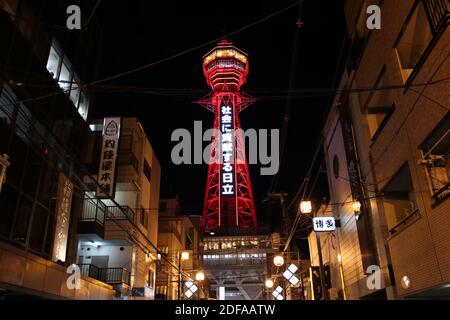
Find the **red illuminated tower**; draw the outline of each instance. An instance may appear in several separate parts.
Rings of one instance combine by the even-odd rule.
[[[239,134],[240,124],[239,113],[250,104],[254,102],[253,98],[240,91],[240,87],[245,83],[249,70],[247,54],[237,48],[225,39],[203,57],[203,70],[208,83],[212,88],[213,92],[198,102],[215,114],[214,126],[214,135],[212,143],[202,218],[202,227],[204,231],[213,232],[228,230],[234,230],[242,228],[257,228],[257,223],[254,202],[246,156],[243,136]]]

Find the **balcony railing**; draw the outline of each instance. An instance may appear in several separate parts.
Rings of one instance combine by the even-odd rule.
[[[433,33],[437,33],[442,28],[449,24],[450,18],[450,4],[448,0],[424,0],[423,2]]]
[[[135,213],[130,207],[126,206],[108,206],[107,209],[108,214],[107,215],[107,219],[112,220],[126,220],[128,219],[132,221],[135,221]]]
[[[127,269],[123,268],[100,268],[94,265],[90,264],[79,264],[78,266],[80,269],[82,275],[113,285],[118,284],[125,284],[130,285],[130,273]]]
[[[121,268],[102,268],[100,269],[99,270],[99,276],[100,280],[106,283],[111,284],[125,284],[130,285],[130,273],[127,269]]]
[[[83,204],[83,210],[82,215],[80,220],[83,221],[89,221],[96,222],[101,225],[103,225],[105,220],[105,216],[107,208],[105,204],[99,200],[97,199],[85,198]]]
[[[101,200],[89,198],[84,198],[82,217],[81,215],[80,221],[89,222],[96,222],[100,225],[104,225],[105,217],[107,221],[108,220],[128,220],[135,221],[135,212],[130,207],[126,206],[106,206]]]
[[[97,266],[90,264],[79,264],[78,267],[80,268],[81,274],[82,275],[95,279],[98,279],[99,281],[99,269]]]

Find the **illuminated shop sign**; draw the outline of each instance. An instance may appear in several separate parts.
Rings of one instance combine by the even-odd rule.
[[[118,147],[120,135],[121,117],[117,117],[115,118],[105,118],[103,128],[103,137],[101,153],[101,157],[97,181],[99,185],[97,189],[96,196],[100,198],[107,198],[108,196],[114,198],[115,188],[115,176],[118,153]]]
[[[71,211],[72,198],[73,192],[73,184],[64,174],[60,173],[59,176],[57,193],[56,210],[56,217],[55,232],[53,248],[52,260],[56,262],[59,260],[63,262],[66,260],[66,256],[68,235]]]
[[[336,229],[336,223],[334,217],[315,217],[317,218],[313,218],[313,221],[314,231],[319,232],[328,232],[335,231]]]
[[[228,103],[222,101],[220,108],[220,117],[221,139],[221,150],[222,154],[221,171],[221,195],[226,196],[235,195],[235,175],[234,156],[235,152],[234,133],[234,120],[233,107]]]

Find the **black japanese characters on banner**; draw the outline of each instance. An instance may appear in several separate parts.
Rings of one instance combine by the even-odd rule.
[[[118,149],[120,134],[121,120],[120,116],[115,118],[106,118],[104,119],[102,147],[101,152],[101,157],[97,181],[98,181],[99,185],[97,189],[96,196],[100,198],[105,198],[110,197],[114,198],[115,194],[115,177],[118,153]]]

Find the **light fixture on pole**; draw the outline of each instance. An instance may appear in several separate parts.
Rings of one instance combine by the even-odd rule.
[[[276,255],[273,260],[273,262],[275,266],[280,267],[284,265],[284,259],[282,255]]]
[[[195,278],[196,281],[204,281],[205,278],[205,274],[201,271],[200,271],[196,273]]]
[[[181,251],[183,252],[179,252],[178,263],[178,300],[181,300],[182,278],[182,273],[181,262],[184,261],[189,260],[189,252],[187,251]]]
[[[184,251],[182,252],[181,253],[181,260],[184,261],[189,260],[189,253],[188,251]]]
[[[353,200],[352,207],[355,214],[355,219],[358,221],[360,219],[361,213],[361,202],[357,200],[355,200],[354,202]]]
[[[271,289],[274,285],[274,283],[272,279],[267,279],[265,282],[265,284],[266,288]]]
[[[303,213],[307,213],[307,214],[312,212],[312,205],[311,201],[301,201],[300,206],[300,212]]]

